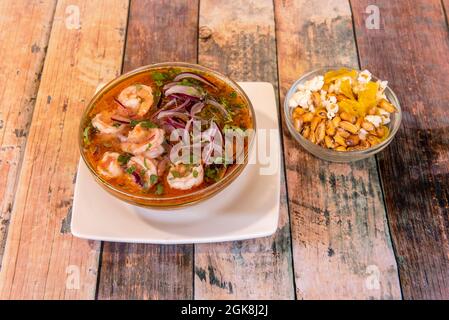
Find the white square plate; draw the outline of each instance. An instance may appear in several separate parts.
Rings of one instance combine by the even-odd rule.
[[[268,236],[274,233],[277,228],[279,212],[280,190],[280,142],[278,126],[278,114],[274,91],[271,83],[255,82],[241,82],[240,84],[252,102],[255,109],[258,129],[271,129],[273,141],[269,146],[272,157],[271,162],[276,161],[274,175],[260,175],[260,169],[267,169],[268,164],[264,165],[259,160],[250,162],[238,178],[224,190],[212,198],[191,207],[166,211],[147,209],[131,205],[121,201],[110,195],[97,184],[81,158],[79,164],[74,196],[71,226],[71,231],[74,236],[88,239],[121,242],[167,244],[221,242]],[[250,156],[255,160],[258,147],[256,143]]]

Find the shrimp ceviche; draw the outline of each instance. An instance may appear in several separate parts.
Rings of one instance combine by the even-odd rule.
[[[360,71],[342,68],[342,69],[329,71],[323,75],[316,76],[303,84],[298,85],[297,90],[287,103],[292,109],[292,119],[295,130],[311,142],[320,146],[337,151],[351,151],[367,149],[384,141],[389,135],[390,116],[397,111],[396,107],[388,100],[384,92],[387,86],[387,81],[373,80],[371,74],[368,70]]]
[[[101,178],[119,190],[141,196],[170,197],[190,193],[216,183],[222,179],[236,166],[241,165],[230,158],[237,155],[236,139],[232,140],[233,145],[229,148],[231,157],[225,157],[225,136],[227,132],[238,133],[245,138],[245,132],[252,128],[252,115],[244,98],[229,85],[222,80],[207,73],[180,67],[162,67],[132,75],[102,94],[88,112],[86,119],[82,126],[82,149],[85,159]],[[243,153],[247,152],[248,144],[244,138],[242,147]]]

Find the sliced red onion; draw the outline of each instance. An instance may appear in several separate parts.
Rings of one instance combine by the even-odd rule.
[[[194,79],[199,81],[216,89],[218,88],[212,83],[204,77],[200,75],[194,73],[188,72],[184,72],[179,74],[173,79],[175,81],[179,81],[183,79],[188,78]]]
[[[197,102],[199,103],[194,104],[191,109],[190,111],[190,115],[193,116],[197,113],[201,112],[201,111],[205,104],[201,102]]]
[[[172,132],[173,131],[177,129],[172,125],[166,123],[161,127],[165,130],[164,131],[168,133],[169,136]]]
[[[161,110],[166,109],[167,109],[173,105],[177,104],[176,103],[176,100],[174,99],[172,100],[171,100],[165,104],[165,105],[161,107]]]
[[[185,128],[185,124],[183,124],[174,120],[171,118],[167,118],[166,120],[167,124],[171,125],[172,126],[177,129],[183,129]]]
[[[202,118],[197,116],[193,116],[192,119],[197,122],[198,122],[202,125],[207,125],[209,122],[207,120],[203,119]]]
[[[187,122],[190,118],[187,114],[175,111],[169,110],[160,112],[156,119],[160,119],[170,117],[175,117],[183,120]]]
[[[177,104],[176,103],[176,100],[174,99],[168,102],[152,115],[152,118],[155,119],[158,114],[162,111],[167,109],[173,105]]]
[[[204,148],[203,153],[205,153],[204,159],[204,163],[208,164],[209,159],[212,154],[212,152],[214,149],[214,145],[211,143],[210,143]]]
[[[191,119],[187,121],[185,129],[187,130],[185,131],[189,131],[193,121],[193,119]]]
[[[170,82],[164,85],[163,88],[164,91],[167,90],[175,85],[177,85],[180,83],[176,81],[173,82]]]
[[[211,142],[218,142],[221,146],[223,142],[223,136],[222,138],[221,132],[219,128],[216,124],[216,123],[212,121],[210,126],[209,129],[208,129],[202,133],[202,138],[206,138]]]
[[[123,124],[129,124],[131,122],[130,119],[128,119],[119,115],[115,115],[111,117],[112,120]]]
[[[191,100],[189,97],[187,100],[186,100],[180,105],[170,110],[173,111],[177,111],[182,110],[182,109],[187,107],[190,104]]]
[[[172,94],[168,96],[167,97],[167,98],[175,100],[177,99],[178,100],[183,101],[187,99],[189,99],[193,101],[198,101],[202,98],[198,97],[194,97],[189,95],[181,94]]]
[[[228,113],[224,106],[217,102],[211,99],[208,99],[204,102],[207,104],[209,104],[216,107],[222,113],[224,117],[227,117],[228,115]]]
[[[184,95],[188,97],[197,98],[197,99],[201,98],[201,94],[195,87],[180,85],[175,85],[166,90],[164,95],[169,96],[173,94],[177,94]]]
[[[134,178],[135,182],[141,186],[143,186],[143,182],[139,174],[138,174],[134,171],[133,173],[132,171],[132,175]]]
[[[189,133],[193,120],[194,119],[191,119],[187,121],[184,131],[184,138],[183,136],[184,141],[190,141],[190,138]]]
[[[221,132],[219,128],[216,124],[215,122],[211,122],[211,124],[209,128],[202,134],[202,140],[204,139],[203,138],[209,140],[209,142],[206,146],[203,152],[205,152],[204,161],[206,163],[208,163],[210,157],[214,149],[215,150],[219,150],[223,148],[223,138]]]
[[[114,101],[117,103],[122,107],[126,109],[127,109],[118,99],[114,97]]]

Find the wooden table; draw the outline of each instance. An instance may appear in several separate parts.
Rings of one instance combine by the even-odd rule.
[[[0,298],[67,299],[205,299],[211,298],[344,299],[449,299],[449,92],[448,87],[449,61],[448,0],[336,0],[274,0],[200,0],[131,0],[1,0],[0,5],[0,292]],[[239,81],[269,81],[279,90],[279,111],[287,88],[305,71],[319,66],[341,64],[369,69],[381,78],[389,80],[403,107],[403,124],[392,144],[375,158],[349,164],[336,164],[318,160],[300,148],[283,125],[283,155],[281,209],[278,230],[272,237],[226,243],[190,245],[158,245],[124,244],[81,240],[71,235],[69,226],[78,159],[77,133],[79,117],[98,85],[136,67],[160,61],[188,61],[214,68]],[[379,8],[379,28],[372,28],[375,10]]]

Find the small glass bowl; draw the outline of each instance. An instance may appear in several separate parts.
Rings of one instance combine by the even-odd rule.
[[[321,159],[333,162],[348,162],[360,160],[374,155],[382,150],[390,144],[398,130],[400,126],[402,115],[401,108],[397,97],[390,87],[387,86],[385,90],[385,94],[387,98],[396,108],[397,112],[390,114],[390,122],[388,125],[390,132],[388,138],[376,145],[365,150],[349,151],[337,151],[323,147],[313,143],[304,137],[297,131],[295,130],[292,119],[292,113],[294,108],[289,107],[288,102],[292,96],[297,90],[297,86],[317,76],[322,75],[331,70],[338,70],[342,68],[353,69],[355,68],[344,66],[334,66],[332,67],[326,67],[317,69],[309,72],[300,77],[290,88],[284,100],[284,112],[287,126],[292,136],[299,142],[302,147],[317,157]],[[378,79],[373,75],[372,80],[377,81]]]
[[[133,77],[163,68],[169,67],[182,69],[183,71],[187,71],[205,73],[216,78],[231,87],[241,96],[244,102],[248,107],[251,113],[252,129],[256,132],[256,118],[254,109],[250,100],[241,87],[235,82],[224,75],[211,69],[195,64],[180,62],[166,62],[141,67],[120,76],[107,84],[95,94],[85,110],[81,118],[78,135],[78,140],[81,156],[96,181],[102,188],[115,197],[119,199],[134,205],[156,209],[174,209],[192,205],[205,200],[215,195],[230,185],[241,173],[248,163],[249,155],[254,145],[255,138],[255,134],[249,135],[248,147],[244,155],[243,163],[234,165],[221,181],[190,193],[183,194],[178,196],[164,197],[152,196],[154,195],[143,196],[130,193],[118,188],[102,177],[88,160],[84,153],[83,132],[86,123],[90,112],[98,101],[110,90]]]

